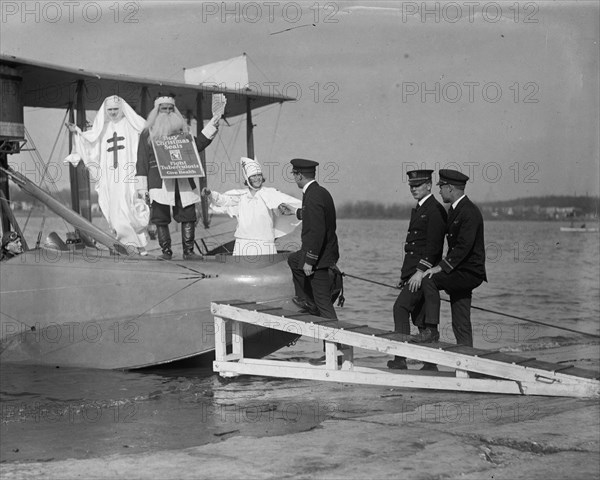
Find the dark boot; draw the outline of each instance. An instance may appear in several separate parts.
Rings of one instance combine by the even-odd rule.
[[[405,357],[395,356],[394,359],[387,362],[387,367],[390,369],[396,369],[403,370],[407,369],[407,364],[406,359]]]
[[[436,325],[436,329],[428,327],[420,330],[418,334],[411,337],[412,343],[435,343],[439,341],[439,332]]]
[[[160,258],[167,260],[171,260],[173,253],[171,249],[171,240],[170,233],[168,225],[156,225],[156,231],[157,235],[159,244],[162,250],[162,254]]]
[[[292,298],[292,302],[297,306],[303,311],[315,316],[319,316],[319,312],[318,308],[314,303],[309,300],[296,296]]]
[[[195,222],[185,222],[181,224],[183,255],[183,260],[201,260],[202,257],[194,253],[195,226]]]

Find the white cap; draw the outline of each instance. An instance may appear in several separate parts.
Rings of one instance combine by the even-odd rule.
[[[261,166],[256,160],[249,158],[245,157],[241,157],[241,165],[243,174],[245,179],[248,180],[252,175],[262,174]]]

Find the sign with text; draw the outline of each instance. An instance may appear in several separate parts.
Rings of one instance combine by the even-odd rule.
[[[204,177],[205,175],[193,136],[188,133],[179,133],[181,134],[172,135],[153,141],[152,143],[160,175],[164,179],[175,178]]]

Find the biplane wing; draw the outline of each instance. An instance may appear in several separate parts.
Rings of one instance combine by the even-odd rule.
[[[249,107],[253,109],[296,99],[271,92],[265,87],[265,92],[259,91],[259,85],[253,83],[253,88],[230,89],[206,84],[195,85],[151,78],[137,77],[119,74],[109,74],[65,67],[20,58],[10,55],[0,54],[0,64],[15,69],[20,77],[21,91],[23,106],[33,107],[66,109],[69,105],[76,103],[78,88],[82,89],[83,103],[86,110],[98,110],[105,98],[110,95],[118,95],[126,101],[139,113],[144,116],[153,108],[152,100],[160,94],[176,94],[177,106],[184,116],[188,115],[195,116],[200,102],[203,119],[211,119],[211,93],[225,93],[228,99],[224,117],[231,117],[247,113]]]

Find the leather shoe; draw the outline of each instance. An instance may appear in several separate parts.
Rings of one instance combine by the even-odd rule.
[[[414,343],[433,343],[439,341],[439,331],[430,329],[431,328],[426,328],[418,333],[418,334],[411,337],[411,341]]]
[[[304,311],[309,313],[312,315],[319,316],[319,311],[316,305],[304,299],[296,296],[291,299],[293,303]]]
[[[183,258],[185,260],[198,261],[203,260],[203,258],[192,251],[185,253],[184,251]]]
[[[438,371],[437,365],[432,363],[424,362],[423,365],[420,370],[423,371]]]
[[[407,368],[407,363],[405,358],[401,357],[395,357],[394,359],[387,362],[387,366],[389,369],[393,369],[406,370]]]
[[[162,251],[162,255],[161,255],[158,257],[164,260],[171,260],[173,255],[173,254],[172,250],[168,249],[166,249]]]

